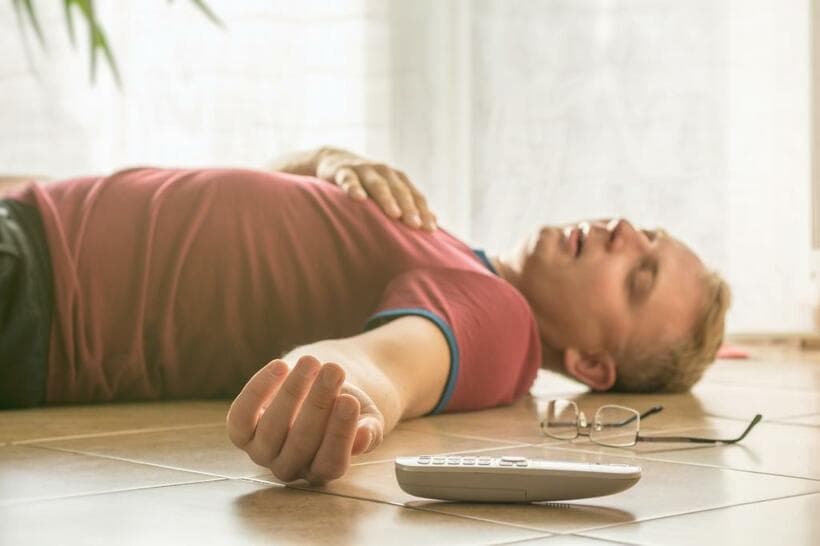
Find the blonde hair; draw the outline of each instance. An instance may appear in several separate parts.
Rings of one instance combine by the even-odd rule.
[[[706,369],[714,360],[723,341],[725,326],[725,316],[731,302],[731,292],[728,285],[717,272],[712,271],[706,273],[703,277],[704,300],[694,329],[686,339],[671,347],[643,349],[636,348],[628,349],[616,358],[618,369],[616,381],[611,390],[625,392],[653,392],[657,391],[676,392],[686,391],[700,379]]]

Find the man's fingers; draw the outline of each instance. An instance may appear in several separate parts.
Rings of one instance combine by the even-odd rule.
[[[436,217],[430,210],[426,199],[424,196],[409,179],[403,171],[395,171],[397,175],[403,183],[409,190],[414,200],[420,216],[423,227],[431,232],[437,228]]]
[[[288,376],[258,422],[255,434],[245,448],[253,461],[262,466],[269,466],[273,460],[279,453],[291,427],[295,415],[312,385],[321,365],[317,359],[311,356],[303,356],[298,361],[292,372]]]
[[[418,228],[422,226],[421,217],[412,194],[410,186],[392,169],[385,167],[381,173],[383,177],[387,179],[392,193],[398,204],[402,212],[402,218],[407,225]]]
[[[364,200],[367,198],[367,194],[363,188],[355,170],[349,167],[341,167],[335,174],[334,179],[335,183],[345,191],[350,196],[359,200]]]
[[[357,419],[359,415],[359,403],[356,398],[348,394],[342,394],[337,398],[319,449],[314,458],[306,475],[306,479],[312,483],[319,484],[341,477],[349,467],[352,449],[356,435]]]
[[[328,426],[328,420],[345,376],[344,370],[336,364],[328,363],[323,366],[310,391],[302,404],[284,445],[270,468],[278,478],[287,481],[300,477],[310,464],[316,455]]]
[[[287,375],[288,367],[284,361],[278,359],[269,363],[254,374],[231,405],[227,417],[227,430],[229,438],[234,445],[242,449],[250,442],[253,437],[261,414],[267,406],[270,399],[275,393]]]
[[[370,417],[361,417],[364,413],[362,410],[358,423],[355,438],[353,445],[352,454],[357,455],[371,451],[383,443],[383,426],[376,420]]]
[[[370,196],[376,201],[385,213],[394,218],[400,218],[402,211],[397,204],[387,180],[373,167],[368,167],[360,168],[358,172],[360,180]]]

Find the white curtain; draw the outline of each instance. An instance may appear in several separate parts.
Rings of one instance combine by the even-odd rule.
[[[394,3],[393,31],[402,37],[394,51],[395,66],[422,65],[415,70],[393,71],[400,121],[394,127],[395,156],[428,183],[441,211],[463,235],[495,252],[504,249],[538,224],[569,222],[584,218],[623,216],[648,227],[663,226],[694,248],[708,265],[724,274],[735,292],[728,328],[731,333],[789,333],[813,331],[812,312],[816,304],[810,264],[809,45],[809,4],[807,0],[696,0],[567,0],[563,1],[487,0],[474,1],[439,3]],[[442,20],[445,14],[455,18],[448,27]],[[459,187],[455,197],[445,188]],[[412,32],[400,24],[412,21]],[[424,38],[412,43],[411,34]]]
[[[134,164],[262,166],[279,152],[331,143],[389,160],[405,169],[429,196],[445,227],[492,252],[500,251],[539,224],[615,215],[649,226],[662,225],[696,249],[708,264],[723,272],[735,289],[735,304],[728,320],[731,333],[811,331],[814,300],[810,271],[809,148],[809,0],[549,0],[487,0],[207,1],[226,24],[224,31],[208,22],[190,2],[136,1],[96,2],[123,75],[123,89],[117,90],[103,64],[95,86],[89,85],[86,36],[80,31],[77,51],[71,50],[58,2],[36,2],[49,45],[43,53],[30,34],[22,40],[10,1],[0,1],[0,174],[39,174],[55,177],[104,172]]]

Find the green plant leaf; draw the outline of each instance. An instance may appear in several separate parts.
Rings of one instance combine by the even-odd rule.
[[[81,18],[85,20],[89,34],[90,73],[92,83],[96,83],[97,56],[102,54],[111,70],[118,87],[121,87],[121,80],[115,57],[102,27],[97,20],[94,7],[94,0],[63,0],[64,15],[70,39],[72,46],[76,47],[76,36],[74,22],[74,10],[79,11]],[[37,35],[42,47],[45,47],[45,37],[40,26],[32,0],[12,0],[18,22],[22,26],[25,15]],[[224,24],[207,5],[204,0],[190,0],[210,21],[224,29]]]
[[[199,8],[207,18],[213,22],[216,25],[223,28],[225,27],[224,23],[219,19],[203,0],[191,0],[193,4]],[[172,0],[169,0],[169,4]]]
[[[12,0],[13,4],[18,20],[18,21],[22,21],[22,14],[24,10],[31,25],[35,32],[42,47],[45,48],[45,44],[46,44],[44,35],[35,11],[30,0]]]

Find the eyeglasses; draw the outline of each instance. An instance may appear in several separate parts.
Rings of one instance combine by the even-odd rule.
[[[663,410],[663,406],[657,405],[642,413],[634,409],[617,405],[603,405],[595,413],[592,423],[588,422],[583,411],[579,411],[577,404],[569,400],[551,400],[548,404],[545,418],[540,421],[541,433],[553,439],[572,440],[580,435],[589,437],[592,442],[609,447],[632,447],[638,442],[686,442],[710,444],[734,444],[744,439],[747,435],[762,419],[762,415],[757,414],[739,437],[732,439],[721,439],[681,436],[643,436],[639,435],[640,421]]]

